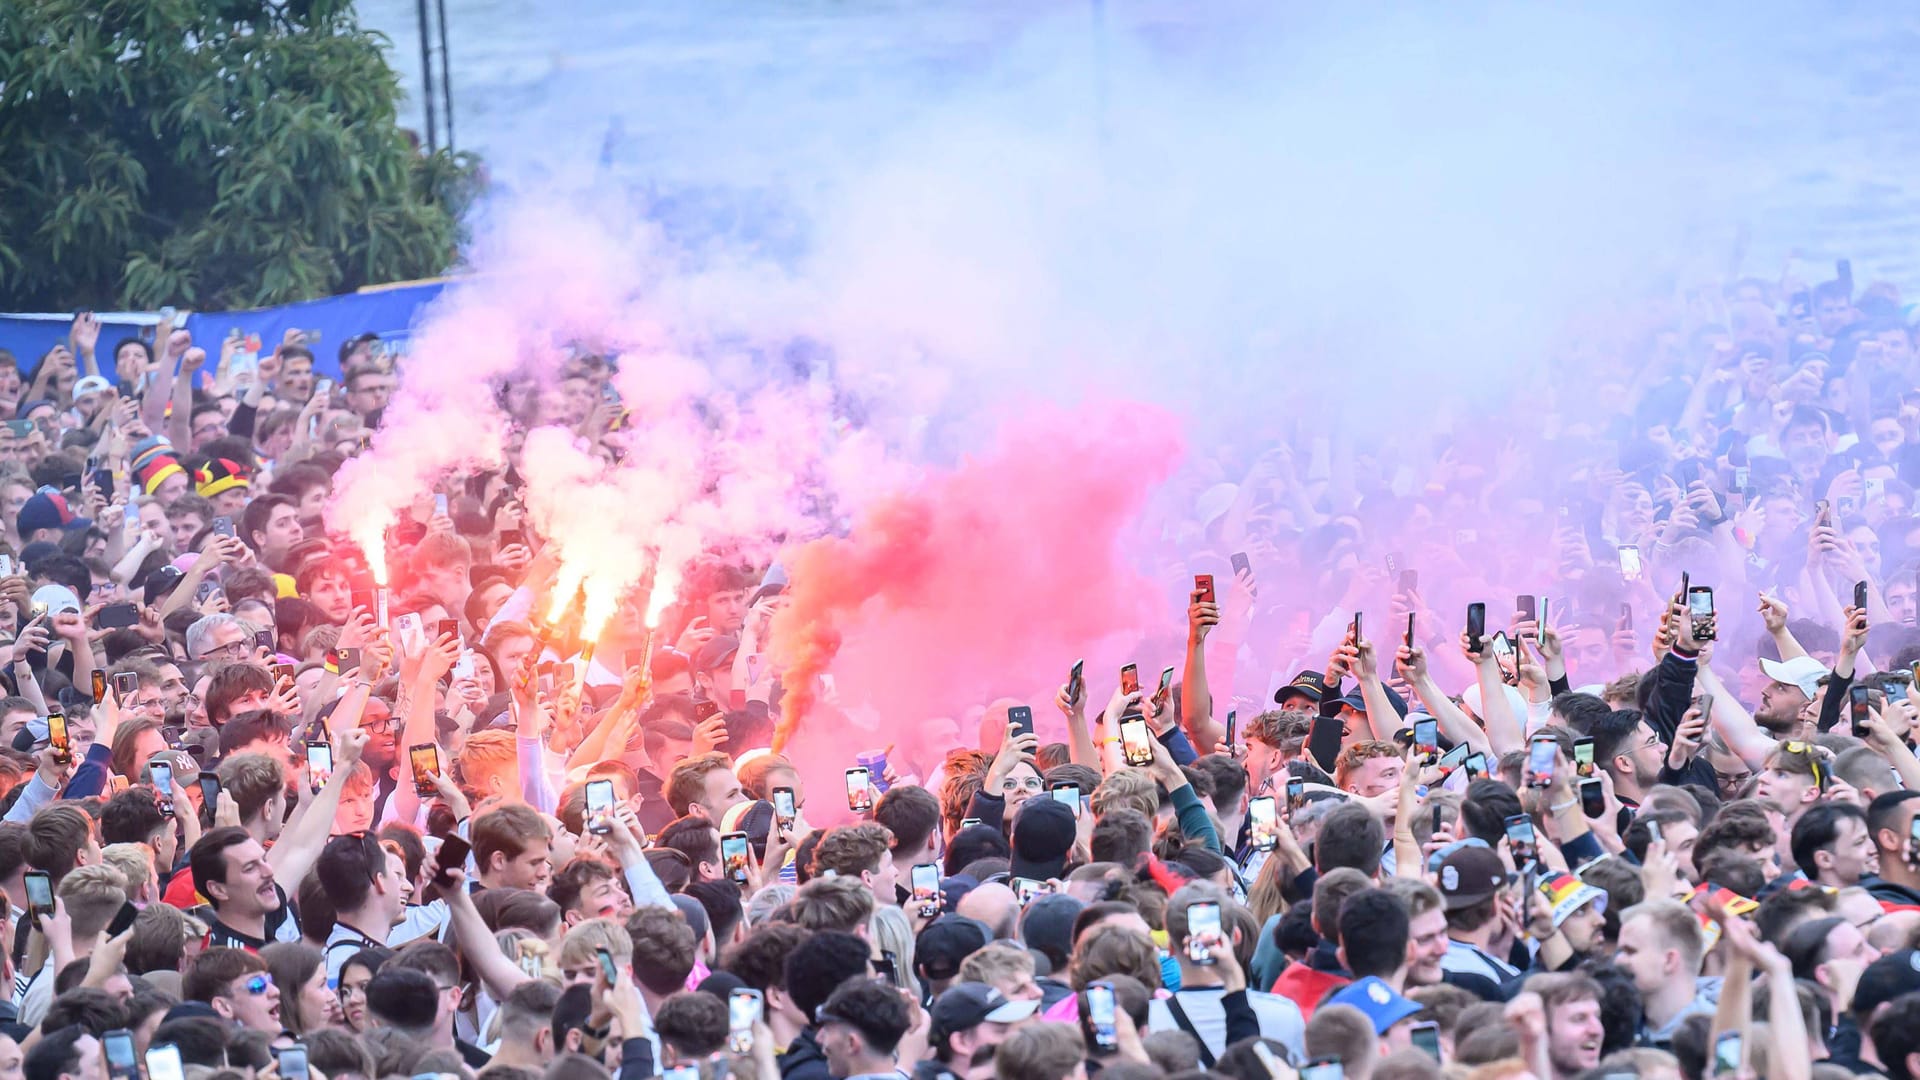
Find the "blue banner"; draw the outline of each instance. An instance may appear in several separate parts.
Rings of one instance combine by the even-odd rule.
[[[378,334],[390,351],[403,351],[419,311],[439,295],[448,282],[437,280],[375,289],[278,307],[218,313],[190,312],[185,327],[209,356],[209,370],[231,330],[258,336],[266,353],[290,328],[308,332],[317,372],[339,377],[339,346],[364,332]],[[13,355],[23,373],[31,371],[47,351],[67,338],[71,328],[72,313],[0,314],[0,347]],[[113,344],[128,336],[149,337],[158,321],[157,314],[137,312],[97,312],[102,328],[97,348],[110,376]]]

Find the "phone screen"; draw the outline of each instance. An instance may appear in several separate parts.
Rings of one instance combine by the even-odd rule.
[[[1467,631],[1471,644],[1477,649],[1485,635],[1485,603],[1474,603],[1468,605],[1467,614]]]
[[[173,781],[170,763],[162,761],[150,761],[148,768],[149,776],[156,793],[156,799],[163,814],[170,816],[173,812],[172,797],[172,785]]]
[[[763,1010],[763,998],[760,992],[750,989],[734,989],[728,997],[729,1023],[729,1049],[736,1053],[749,1053],[752,1049],[752,1035],[754,1026],[761,1021]]]
[[[109,1071],[116,1077],[134,1077],[138,1062],[132,1033],[124,1029],[105,1032],[101,1039]]]
[[[1096,1047],[1103,1049],[1111,1049],[1117,1046],[1117,1034],[1114,991],[1106,983],[1092,983],[1085,990],[1088,1007],[1089,1021]]]
[[[145,1056],[148,1080],[184,1080],[183,1062],[177,1045],[170,1043],[151,1045]]]
[[[585,807],[587,824],[591,832],[598,835],[605,835],[611,832],[611,821],[616,800],[613,782],[609,779],[596,779],[588,782],[586,790],[586,802]]]
[[[864,812],[873,808],[870,787],[869,770],[864,767],[856,767],[846,770],[846,788],[849,808],[857,812]]]
[[[1304,780],[1295,776],[1286,782],[1285,791],[1289,816],[1302,808],[1305,802],[1304,791]]]
[[[1215,963],[1209,946],[1201,943],[1201,938],[1220,935],[1220,909],[1218,904],[1210,902],[1197,902],[1189,905],[1187,910],[1188,930],[1188,957],[1194,964],[1209,965]]]
[[[1870,693],[1868,687],[1856,686],[1850,689],[1850,710],[1851,732],[1857,738],[1865,739],[1870,735],[1869,716]]]
[[[1250,843],[1254,850],[1271,851],[1277,846],[1277,811],[1275,799],[1271,796],[1257,796],[1248,801]]]
[[[913,900],[920,905],[923,917],[930,917],[937,913],[939,888],[939,868],[935,863],[916,864],[911,870],[910,879]]]
[[[48,717],[49,739],[50,745],[63,754],[70,754],[70,746],[66,723],[63,715],[59,713],[50,713]]]
[[[726,833],[722,838],[722,859],[726,872],[731,880],[738,884],[746,883],[749,877],[748,836],[745,832]]]
[[[1574,745],[1574,758],[1577,774],[1583,778],[1593,777],[1594,771],[1594,739],[1590,737],[1576,738]]]
[[[1413,727],[1415,749],[1427,763],[1436,760],[1438,756],[1438,725],[1436,719],[1417,720]]]
[[[1725,1031],[1716,1038],[1714,1046],[1714,1065],[1713,1072],[1714,1076],[1735,1074],[1740,1070],[1742,1051],[1742,1037],[1740,1031]]]
[[[333,771],[333,760],[330,746],[324,743],[311,743],[307,746],[306,755],[309,771],[309,779],[311,788],[316,792],[331,778]]]
[[[1524,863],[1533,861],[1535,840],[1531,819],[1525,814],[1508,817],[1505,821],[1506,835],[1516,863]]]
[[[1138,692],[1139,688],[1137,665],[1133,664],[1128,664],[1121,669],[1120,680],[1120,688],[1123,695],[1130,694]]]
[[[53,909],[53,894],[50,876],[43,871],[27,871],[24,882],[29,903],[33,908]]]
[[[308,1075],[308,1050],[302,1043],[280,1048],[278,1052],[278,1074],[283,1077],[302,1077]]]
[[[1583,815],[1591,819],[1597,819],[1604,813],[1605,803],[1602,781],[1596,777],[1591,779],[1583,780],[1580,785],[1580,797]]]
[[[96,669],[92,672],[91,682],[92,696],[95,703],[104,702],[107,690],[107,677],[104,671]]]
[[[1527,769],[1528,775],[1527,782],[1530,787],[1547,787],[1552,783],[1557,743],[1552,739],[1535,739],[1529,746]]]
[[[1487,775],[1487,763],[1484,753],[1476,752],[1468,755],[1462,763],[1467,773],[1469,780]]]
[[[1123,719],[1120,725],[1121,739],[1124,759],[1129,766],[1145,766],[1153,763],[1154,757],[1150,743],[1151,735],[1143,717],[1135,717],[1130,719]]]
[[[423,797],[430,797],[438,792],[432,780],[440,772],[440,766],[437,746],[422,744],[410,748],[409,757],[417,794]]]
[[[1061,784],[1050,789],[1050,794],[1053,800],[1069,807],[1077,817],[1081,812],[1081,797],[1079,785],[1070,784]]]
[[[792,821],[796,816],[794,790],[789,787],[773,788],[773,802],[777,818],[783,821]]]

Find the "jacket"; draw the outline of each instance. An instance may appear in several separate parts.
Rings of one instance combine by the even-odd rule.
[[[827,1059],[817,1043],[815,1029],[810,1026],[801,1033],[777,1060],[782,1080],[831,1080],[831,1072]]]

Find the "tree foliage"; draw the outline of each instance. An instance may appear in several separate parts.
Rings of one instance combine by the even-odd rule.
[[[0,309],[149,308],[172,302],[208,310],[278,304],[439,273],[455,258],[460,214],[473,189],[477,165],[464,155],[420,154],[394,122],[399,80],[380,52],[386,38],[358,26],[349,0],[0,0]]]

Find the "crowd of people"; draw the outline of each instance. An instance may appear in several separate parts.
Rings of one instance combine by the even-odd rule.
[[[832,693],[776,753],[774,728],[787,694],[770,642],[789,587],[783,566],[716,551],[693,568],[655,628],[636,595],[589,642],[556,589],[562,545],[530,521],[516,467],[453,474],[421,493],[371,560],[326,519],[334,479],[406,388],[407,362],[369,335],[339,345],[336,383],[298,332],[262,353],[231,337],[216,362],[171,324],[104,349],[92,315],[32,366],[0,362],[0,850],[1,1078],[271,1076],[832,1080],[1329,1079],[1918,1076],[1920,1066],[1920,763],[1913,750],[1920,651],[1920,355],[1897,291],[1839,276],[1814,287],[1740,279],[1571,344],[1553,371],[1583,387],[1529,413],[1540,428],[1366,442],[1324,432],[1202,461],[1175,485],[1192,503],[1162,564],[1187,613],[1121,671],[1097,672],[1064,649],[1052,699],[985,701],[963,718],[887,717],[879,751],[850,744]],[[585,353],[497,388],[517,432],[556,425],[620,453],[608,360]]]

